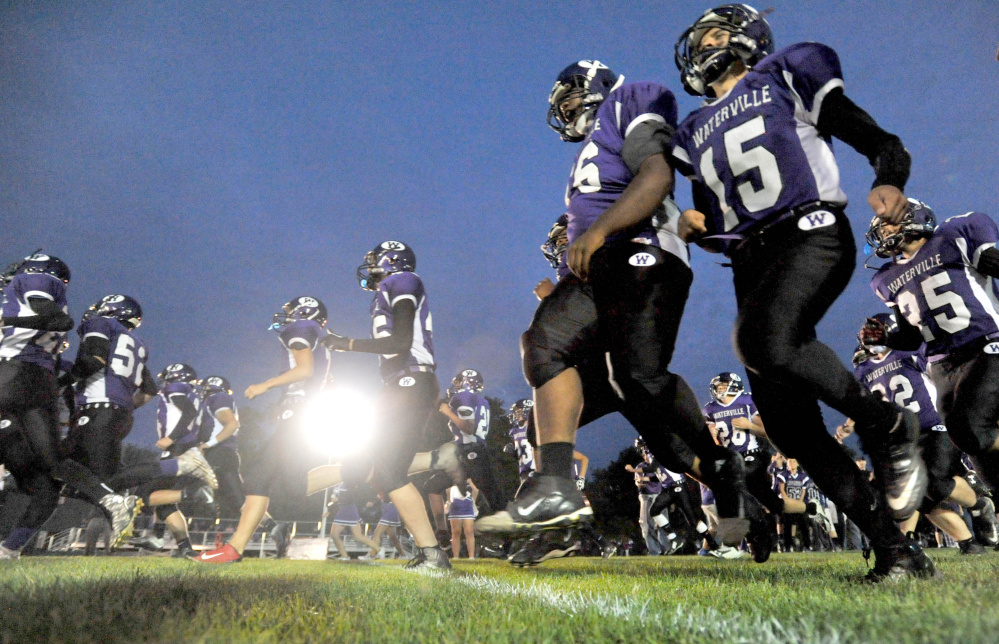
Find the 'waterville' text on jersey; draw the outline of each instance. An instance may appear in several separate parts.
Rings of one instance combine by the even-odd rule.
[[[764,86],[759,90],[752,90],[751,95],[749,93],[740,95],[716,112],[713,117],[702,126],[692,133],[692,137],[695,147],[700,147],[713,131],[717,127],[730,118],[752,107],[756,107],[771,102],[770,89],[769,84]]]

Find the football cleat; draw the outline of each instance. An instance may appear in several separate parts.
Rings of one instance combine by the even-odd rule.
[[[475,521],[476,532],[489,533],[526,533],[540,530],[574,526],[581,523],[592,521],[593,512],[573,480],[551,475],[538,475],[528,480],[521,488],[518,498],[508,504],[507,509]]]
[[[194,558],[198,556],[198,552],[193,549],[189,547],[184,548],[178,548],[171,553],[171,558],[181,558],[190,559]]]
[[[895,521],[903,521],[909,518],[918,508],[924,497],[928,483],[927,471],[916,444],[920,429],[918,417],[911,410],[903,409],[897,416],[894,426],[888,432],[885,449],[872,451],[872,459],[876,477],[886,496],[888,505]],[[863,440],[866,434],[860,435]]]
[[[235,563],[242,561],[242,556],[229,543],[220,548],[203,552],[198,555],[189,558],[194,561],[204,563],[218,564]]]
[[[276,523],[270,535],[276,546],[276,558],[280,559],[285,557],[291,540],[290,527],[289,523],[282,521]]]
[[[404,567],[405,569],[419,571],[429,570],[440,571],[448,571],[452,569],[450,561],[446,553],[438,546],[418,548],[416,554]]]
[[[581,550],[581,544],[576,538],[573,530],[559,530],[557,531],[545,531],[532,537],[515,553],[508,559],[511,564],[518,567],[534,566],[550,559],[566,557]]]
[[[101,498],[99,504],[106,512],[111,525],[111,547],[115,547],[132,534],[133,521],[142,505],[134,495],[123,496],[118,494],[108,494]]]
[[[874,553],[876,558],[874,567],[868,572],[864,579],[865,583],[880,583],[886,581],[897,582],[907,578],[938,578],[942,577],[917,540],[908,537],[904,542],[892,547],[874,547]]]
[[[177,457],[178,467],[178,475],[191,475],[203,481],[213,490],[218,489],[218,481],[214,471],[198,447],[192,447],[181,454]]]
[[[776,545],[776,528],[771,514],[765,514],[761,519],[753,520],[750,525],[750,529],[746,537],[750,551],[756,563],[764,563],[768,560]]]
[[[722,545],[717,548],[709,551],[705,551],[706,555],[712,556],[721,559],[737,559],[746,556],[746,552],[736,547]]]
[[[997,519],[993,502],[991,498],[982,496],[974,508],[973,506],[970,510],[974,531],[980,543],[989,547],[994,547],[999,546],[999,522]]]
[[[199,486],[192,494],[185,496],[185,500],[200,503],[207,505],[212,505],[215,499],[215,495],[211,488],[206,485],[204,486]]]
[[[986,554],[986,548],[972,538],[966,539],[968,540],[958,542],[959,551],[963,555],[975,555]]]
[[[148,550],[161,550],[165,543],[164,539],[152,535],[147,536],[135,537],[130,540],[130,544],[137,547]]]
[[[0,544],[0,561],[17,561],[20,557],[20,550],[9,549],[2,544]]]

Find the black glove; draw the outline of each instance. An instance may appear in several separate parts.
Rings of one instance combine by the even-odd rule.
[[[514,443],[507,443],[503,448],[503,453],[508,454],[512,454],[510,455],[516,454],[516,447]]]
[[[333,351],[349,351],[350,339],[349,338],[332,333],[330,333],[321,339],[320,343],[326,348]]]
[[[806,506],[806,513],[810,516],[815,516],[818,512],[818,508],[816,502],[809,502]]]

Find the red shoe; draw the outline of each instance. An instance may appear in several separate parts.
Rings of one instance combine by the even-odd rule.
[[[242,556],[237,552],[233,546],[227,544],[218,549],[203,552],[192,560],[197,562],[218,564],[229,563],[236,563],[242,561]]]

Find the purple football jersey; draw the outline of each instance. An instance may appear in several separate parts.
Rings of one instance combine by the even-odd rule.
[[[636,465],[635,481],[640,494],[659,494],[662,490],[662,480],[666,478],[666,470],[660,466],[642,461]],[[641,481],[640,479],[645,476],[650,476],[650,481]]]
[[[199,417],[199,441],[204,442],[212,439],[216,439],[223,429],[225,425],[218,419],[217,414],[224,409],[230,410],[238,421],[238,414],[233,395],[224,391],[217,391],[203,399]],[[217,445],[234,448],[238,446],[235,438],[239,432],[237,427],[236,433]]]
[[[284,400],[286,404],[292,402],[299,402],[320,391],[324,388],[328,378],[331,360],[331,353],[319,341],[326,333],[325,329],[313,320],[295,320],[283,327],[280,334],[280,339],[287,352],[290,370],[297,366],[292,350],[308,349],[312,351],[313,357],[313,372],[310,378],[288,385]]]
[[[37,315],[28,302],[29,298],[41,298],[54,301],[57,307],[64,312],[68,312],[66,293],[66,284],[52,275],[29,273],[15,275],[11,281],[3,290],[2,317],[28,317]],[[3,325],[0,337],[0,359],[14,359],[39,365],[54,372],[55,368],[55,357],[61,345],[66,332],[44,331]]]
[[[371,312],[373,328],[371,337],[376,338],[391,336],[393,329],[393,306],[401,300],[411,300],[417,309],[414,321],[413,343],[409,351],[404,354],[380,355],[381,376],[387,378],[407,367],[420,366],[435,367],[433,340],[432,317],[424,286],[419,276],[412,272],[397,272],[386,277],[379,283],[377,293],[371,305]]]
[[[622,156],[624,141],[637,125],[646,122],[665,123],[672,131],[677,125],[677,108],[675,97],[667,88],[652,82],[626,83],[610,93],[597,110],[592,130],[583,141],[572,166],[565,198],[568,216],[567,240],[571,243],[581,234],[612,204],[616,201],[631,182],[634,176]],[[686,262],[686,246],[669,230],[667,222],[646,221],[631,229],[620,232],[608,238],[608,241],[633,238],[663,248],[681,256]]]
[[[804,499],[807,488],[812,485],[811,479],[799,468],[794,474],[789,470],[784,470],[777,475],[778,482],[784,483],[785,489],[788,498],[800,500]]]
[[[721,445],[741,454],[760,449],[760,444],[756,436],[746,431],[732,427],[732,421],[737,418],[744,418],[751,421],[758,412],[751,396],[748,392],[743,392],[726,405],[718,401],[711,401],[704,405],[702,410],[706,420],[714,424]]]
[[[170,400],[172,395],[181,394],[185,396],[194,404],[198,396],[192,384],[181,382],[172,382],[165,385],[157,395],[157,433],[159,438],[167,438],[174,429],[181,417],[182,413],[181,409]],[[181,429],[174,439],[175,444],[194,442],[197,438],[197,414],[186,427]]]
[[[781,475],[786,473],[789,471],[786,466],[778,467],[775,462],[771,462],[767,469],[768,474],[771,476],[772,484],[772,488],[775,492],[779,491],[779,485],[778,485]]]
[[[840,186],[839,173],[830,142],[818,133],[817,124],[823,100],[830,90],[843,87],[842,71],[835,50],[817,43],[799,43],[782,49],[760,61],[724,96],[706,101],[683,120],[672,141],[672,153],[678,170],[690,179],[705,186],[711,202],[710,212],[705,213],[708,236],[723,235],[735,238],[750,232],[762,221],[795,207],[818,201],[846,205],[847,199]]]
[[[926,355],[931,362],[944,357],[951,351],[971,342],[984,338],[991,340],[999,339],[999,301],[994,280],[977,272],[977,266],[981,253],[988,248],[993,248],[999,240],[999,230],[991,218],[981,212],[970,212],[944,221],[912,258],[899,257],[881,267],[872,280],[871,285],[878,297],[890,306],[895,305],[911,324],[918,327],[926,344]]]
[[[484,442],[488,436],[490,413],[489,404],[487,400],[482,394],[469,391],[459,391],[450,399],[448,404],[451,410],[462,420],[470,420],[474,422],[475,428],[473,434],[465,434],[449,419],[449,427],[453,434],[455,442],[464,443]]]
[[[109,354],[103,357],[107,365],[77,385],[76,405],[109,402],[129,410],[134,409],[133,397],[136,391],[142,384],[142,377],[147,359],[147,351],[143,342],[133,335],[131,331],[116,319],[103,317],[94,317],[83,322],[77,329],[82,342],[93,336],[109,341]]]
[[[879,395],[884,399],[911,410],[918,415],[922,429],[927,430],[945,431],[940,417],[936,409],[936,390],[926,373],[926,361],[918,352],[891,350],[881,359],[874,357],[870,358],[856,367],[854,371],[857,378],[866,389]]]
[[[533,447],[528,439],[527,432],[527,423],[522,426],[512,426],[509,433],[516,450],[518,460],[519,474],[523,476],[535,470],[535,465]]]

